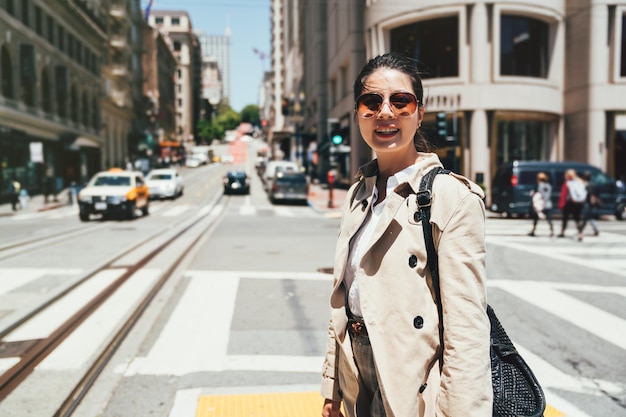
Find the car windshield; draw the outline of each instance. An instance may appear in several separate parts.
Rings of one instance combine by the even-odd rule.
[[[306,177],[303,175],[284,175],[276,178],[276,182],[283,184],[306,184]]]
[[[168,180],[172,179],[172,175],[171,174],[167,174],[161,173],[163,174],[154,174],[149,177],[149,179],[154,180]]]
[[[246,174],[243,172],[232,172],[228,174],[228,178],[233,179],[244,179],[246,178]]]
[[[106,175],[108,176],[101,176],[96,178],[93,184],[95,186],[130,186],[131,182],[130,177],[124,176],[112,176]]]

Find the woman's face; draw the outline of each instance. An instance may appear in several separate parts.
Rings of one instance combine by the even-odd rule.
[[[402,115],[402,112],[396,111],[399,115],[394,114],[394,109],[389,101],[391,94],[399,92],[409,92],[415,94],[410,77],[402,72],[394,69],[380,68],[374,72],[366,79],[365,88],[361,94],[370,93],[376,93],[382,96],[384,100],[381,109],[371,117],[365,118],[358,115],[356,116],[363,139],[376,153],[378,157],[391,156],[396,154],[400,155],[411,156],[415,154],[415,150],[413,142],[415,134],[422,121],[424,109],[420,107],[410,116]]]

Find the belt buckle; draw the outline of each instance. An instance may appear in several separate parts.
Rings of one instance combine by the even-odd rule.
[[[364,323],[363,323],[359,321],[352,320],[350,324],[350,326],[352,330],[354,336],[360,336],[363,332],[364,334],[365,328]]]

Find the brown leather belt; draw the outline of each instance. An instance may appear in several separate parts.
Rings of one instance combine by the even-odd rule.
[[[348,322],[348,330],[351,336],[355,337],[360,336],[368,336],[368,334],[367,329],[363,320],[349,319]]]

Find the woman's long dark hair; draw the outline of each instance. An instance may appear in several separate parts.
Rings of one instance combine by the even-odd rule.
[[[366,64],[362,68],[354,84],[354,99],[355,103],[365,89],[367,78],[374,72],[379,69],[384,68],[397,70],[409,76],[411,81],[414,92],[418,100],[419,107],[423,106],[423,88],[419,69],[418,71],[417,62],[413,59],[395,52],[390,52],[373,58]],[[418,152],[429,152],[431,148],[429,143],[418,128],[414,137],[414,143],[415,147]]]

